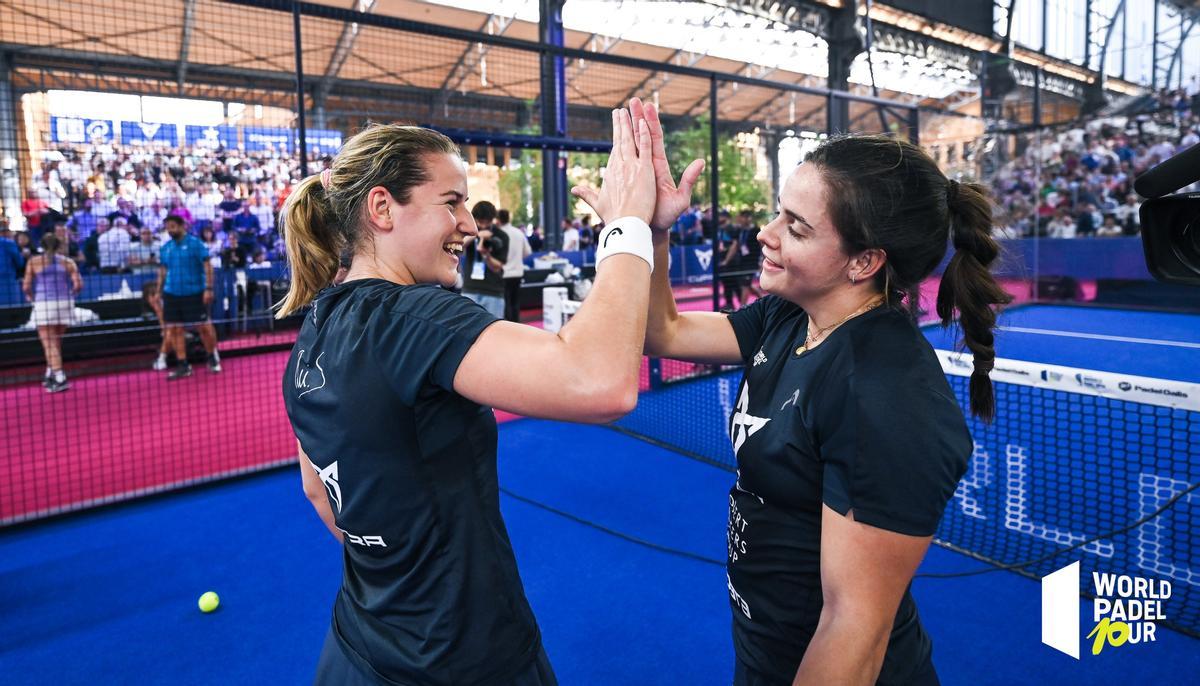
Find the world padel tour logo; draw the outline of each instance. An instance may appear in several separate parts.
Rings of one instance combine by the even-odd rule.
[[[1092,605],[1091,626],[1086,636],[1093,655],[1099,655],[1106,647],[1119,648],[1156,641],[1156,622],[1167,620],[1163,604],[1171,598],[1172,588],[1170,581],[1092,572],[1094,600]],[[1077,659],[1080,655],[1081,636],[1079,606],[1079,562],[1075,562],[1042,578],[1042,642]]]

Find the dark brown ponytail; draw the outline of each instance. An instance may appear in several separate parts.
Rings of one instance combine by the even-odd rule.
[[[955,251],[942,276],[937,298],[937,312],[944,327],[951,323],[957,310],[965,345],[973,353],[974,367],[969,384],[971,412],[988,423],[995,417],[995,402],[993,388],[989,373],[994,366],[995,354],[993,329],[997,318],[994,306],[1008,304],[1013,299],[993,277],[990,267],[1000,254],[1000,246],[991,236],[993,223],[992,208],[985,186],[974,183],[961,183],[951,180],[946,185],[946,199],[951,221],[951,236]]]
[[[1001,251],[998,243],[990,237],[993,221],[991,205],[983,185],[948,181],[935,162],[923,149],[905,140],[887,136],[835,136],[807,155],[806,162],[817,166],[827,186],[828,211],[846,254],[853,255],[869,249],[882,249],[887,255],[885,266],[876,272],[873,283],[890,307],[905,307],[914,318],[919,306],[921,284],[940,264],[951,241],[956,250],[942,277],[936,308],[944,326],[950,324],[958,310],[966,346],[974,353],[975,364],[970,383],[970,411],[987,422],[995,416],[995,401],[989,375],[995,359],[993,329],[996,318],[994,307],[1012,301],[988,270]]]

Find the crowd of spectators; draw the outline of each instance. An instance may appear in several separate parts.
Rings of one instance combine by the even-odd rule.
[[[62,251],[87,272],[119,273],[156,267],[159,247],[169,239],[163,224],[168,214],[183,217],[193,233],[206,244],[214,268],[264,266],[284,256],[284,242],[276,218],[299,172],[299,160],[291,156],[217,151],[196,147],[166,150],[102,145],[61,148],[50,153],[40,174],[27,189],[21,208],[28,231],[10,233],[24,262],[33,253],[41,234],[52,230],[61,237]],[[325,160],[310,161],[310,170],[322,168]]]
[[[271,152],[251,153],[194,148],[155,149],[109,145],[66,146],[50,152],[20,206],[28,231],[0,231],[0,269],[19,276],[43,233],[53,231],[59,238],[60,252],[76,261],[84,272],[120,273],[157,268],[159,247],[168,240],[163,221],[169,215],[180,215],[207,247],[213,267],[247,268],[284,260],[284,242],[276,218],[300,172],[298,157]],[[1140,200],[1131,187],[1137,175],[1200,141],[1200,85],[1187,88],[1157,93],[1145,113],[1090,121],[1066,130],[1024,134],[1017,147],[1018,154],[990,179],[1000,218],[999,237],[1007,238],[1038,236],[1060,238],[1138,235]],[[745,236],[739,245],[746,246],[751,239],[740,224],[730,230],[731,216],[722,210],[714,224],[711,211],[696,206],[683,214],[672,230],[672,244],[730,243],[725,234]],[[599,230],[584,217],[563,220],[561,244],[549,246],[539,227],[525,229],[534,252],[556,248],[566,251],[590,249]],[[320,171],[329,160],[310,160],[310,172]]]
[[[991,178],[992,190],[1000,209],[999,235],[1005,238],[1040,237],[1063,238],[1138,235],[1140,199],[1132,189],[1136,176],[1200,141],[1200,94],[1182,90],[1161,92],[1151,103],[1152,110],[1135,115],[1093,120],[1070,129],[1023,135],[1019,144],[1020,154]]]

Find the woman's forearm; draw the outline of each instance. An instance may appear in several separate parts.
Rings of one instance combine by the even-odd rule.
[[[872,686],[878,679],[887,645],[890,631],[890,624],[878,624],[872,628],[860,618],[823,612],[816,631],[807,649],[793,681],[793,686],[822,686],[828,684],[837,684],[847,686]]]
[[[668,349],[675,330],[675,325],[679,315],[670,282],[669,267],[669,235],[665,232],[656,232],[654,238],[655,263],[659,265],[651,279],[649,307],[644,350],[645,354],[654,356],[663,354]]]

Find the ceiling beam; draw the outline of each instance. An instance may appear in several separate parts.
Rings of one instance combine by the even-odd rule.
[[[194,21],[196,0],[185,0],[177,75],[177,86],[179,90],[183,90],[188,64],[188,56]]]
[[[327,97],[342,68],[352,52],[360,31],[360,25],[356,22],[346,22],[323,75],[313,91],[315,102],[319,108]],[[363,13],[370,13],[376,4],[376,0],[358,0],[356,11]]]

